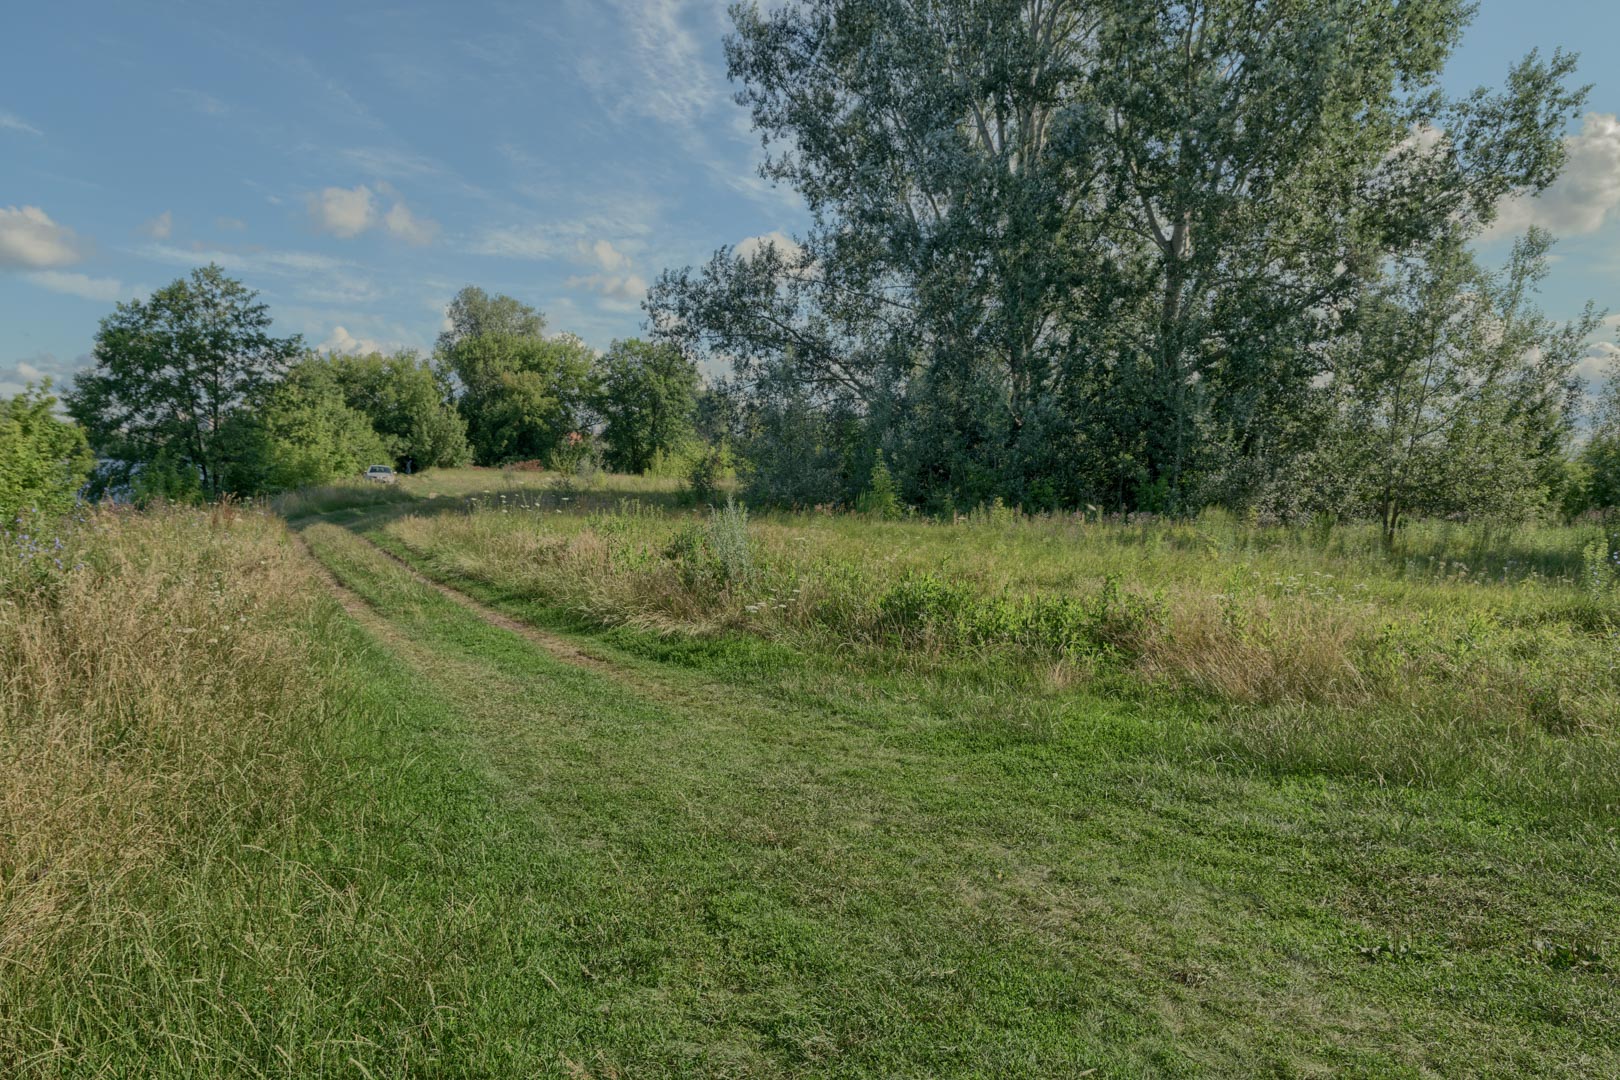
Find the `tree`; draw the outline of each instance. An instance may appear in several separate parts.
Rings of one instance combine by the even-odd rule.
[[[441,361],[463,387],[458,405],[467,422],[468,438],[476,463],[495,466],[509,461],[551,458],[566,435],[580,426],[580,412],[587,401],[592,352],[581,340],[568,334],[552,338],[498,334],[463,338],[451,347]]]
[[[671,452],[693,429],[693,418],[700,381],[696,367],[673,346],[632,339],[615,342],[597,362],[594,373],[593,404],[604,423],[602,437],[607,449],[606,460],[611,469],[639,474],[645,472],[660,451]]]
[[[436,353],[447,354],[463,341],[485,337],[539,338],[543,336],[546,324],[545,315],[509,296],[501,295],[490,297],[483,289],[468,285],[458,292],[446,309],[446,319],[449,324],[439,335]]]
[[[448,382],[412,351],[402,351],[390,356],[374,353],[362,355],[333,355],[325,360],[348,407],[366,416],[389,447],[389,456],[397,466],[411,470],[464,465],[470,458],[465,421],[451,402]]]
[[[1606,510],[1620,509],[1620,353],[1613,353],[1608,363],[1605,380],[1593,410],[1592,429],[1576,460],[1584,472],[1584,492],[1581,501],[1585,507]]]
[[[0,400],[0,528],[9,528],[22,512],[29,511],[48,516],[62,515],[71,509],[88,478],[94,461],[81,428],[58,418],[55,413],[56,399],[49,394],[50,383],[36,390],[31,386],[9,400]]]
[[[1326,467],[1349,479],[1359,505],[1381,521],[1386,543],[1392,543],[1402,522],[1411,514],[1489,514],[1518,517],[1537,507],[1549,491],[1548,473],[1562,470],[1575,416],[1575,366],[1587,337],[1602,319],[1590,306],[1581,318],[1563,326],[1552,325],[1531,303],[1535,286],[1546,274],[1550,237],[1534,229],[1516,245],[1507,268],[1494,274],[1480,269],[1459,235],[1442,236],[1422,256],[1398,260],[1357,305],[1351,332],[1334,348],[1330,393],[1336,404]]]
[[[310,357],[295,366],[281,381],[261,391],[251,408],[235,412],[222,431],[220,441],[227,454],[221,487],[236,494],[257,495],[324,483],[356,474],[370,464],[386,462],[390,455],[388,446],[364,413],[349,407],[333,366],[323,359]]]
[[[91,445],[104,456],[121,462],[123,475],[108,477],[114,483],[126,481],[143,466],[160,461],[176,471],[194,473],[204,493],[220,494],[225,463],[218,436],[235,412],[280,377],[300,350],[299,338],[276,338],[270,334],[271,317],[255,293],[212,264],[153,293],[149,299],[119,304],[115,313],[103,319],[94,346],[95,367],[79,375],[67,399],[69,412],[85,429]]]
[[[816,407],[852,409],[869,420],[869,441],[919,413],[928,418],[891,457],[905,489],[973,499],[988,487],[1014,499],[1185,508],[1198,501],[1208,471],[1253,475],[1242,463],[1304,452],[1311,434],[1297,422],[1348,305],[1389,258],[1414,252],[1459,221],[1473,227],[1490,220],[1502,195],[1542,189],[1562,165],[1561,127],[1585,94],[1565,87],[1574,59],[1528,57],[1499,92],[1446,100],[1438,76],[1472,9],[1464,0],[1240,0],[1147,4],[1129,0],[805,0],[770,8],[738,5],[727,60],[757,129],[775,149],[763,172],[804,195],[814,223],[800,245],[720,252],[703,269],[666,272],[648,299],[654,327],[689,350],[730,357],[748,385],[773,366],[802,385]]]

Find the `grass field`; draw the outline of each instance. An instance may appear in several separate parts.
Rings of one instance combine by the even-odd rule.
[[[1422,527],[1390,558],[1366,531],[1024,518],[994,511],[949,524],[818,515],[741,515],[685,506],[667,482],[471,472],[413,477],[394,490],[341,487],[284,499],[279,517],[253,509],[94,516],[70,532],[61,569],[9,553],[0,589],[0,1075],[712,1076],[1613,1075],[1620,1072],[1620,760],[1617,592],[1602,530]]]

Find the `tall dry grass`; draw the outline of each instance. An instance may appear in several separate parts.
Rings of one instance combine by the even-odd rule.
[[[259,511],[229,508],[88,514],[43,563],[10,538],[0,560],[0,1067],[52,1071],[49,1058],[26,1057],[54,1044],[43,1024],[72,1022],[39,1000],[44,987],[77,987],[92,1001],[98,986],[130,978],[142,949],[161,950],[150,918],[198,861],[234,857],[257,836],[280,844],[308,791],[318,755],[322,682],[310,644],[328,610],[303,558],[278,520]]]

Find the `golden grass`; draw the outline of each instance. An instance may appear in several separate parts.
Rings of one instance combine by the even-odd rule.
[[[176,865],[197,857],[220,830],[282,819],[301,799],[308,757],[299,751],[320,696],[304,631],[325,615],[307,565],[277,520],[258,511],[227,509],[91,514],[70,539],[66,567],[34,580],[0,572],[0,984],[6,968],[71,967],[74,951],[91,952],[134,915],[124,899]]]

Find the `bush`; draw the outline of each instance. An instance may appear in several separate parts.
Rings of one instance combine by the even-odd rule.
[[[48,394],[49,386],[39,390],[30,387],[9,401],[0,400],[0,526],[14,521],[25,509],[49,516],[62,515],[72,508],[94,465],[82,429],[55,416],[56,399]]]
[[[883,452],[879,448],[870,476],[868,489],[857,499],[857,509],[862,513],[884,520],[896,520],[903,516],[903,508],[895,481],[884,460]]]

